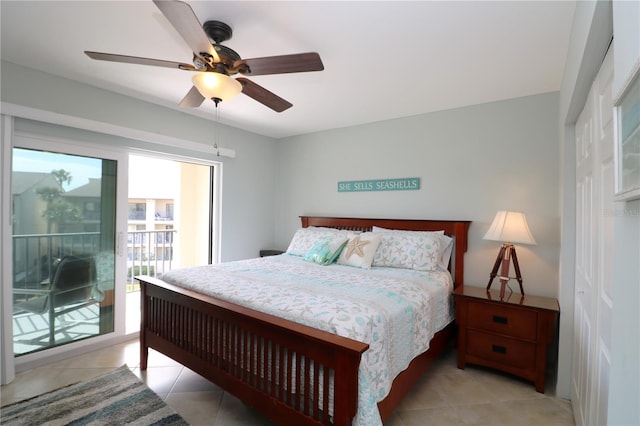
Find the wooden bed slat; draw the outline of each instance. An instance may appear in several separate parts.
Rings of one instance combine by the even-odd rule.
[[[152,348],[170,357],[215,383],[279,424],[320,425],[346,426],[350,424],[357,411],[358,371],[361,356],[368,348],[367,344],[332,334],[168,284],[156,278],[142,276],[137,278],[141,285],[141,329],[140,333],[141,369],[146,370],[148,361],[148,349]],[[301,216],[302,226],[323,226],[368,232],[374,226],[395,229],[440,231],[456,237],[454,286],[462,285],[464,253],[467,247],[468,221],[444,221],[332,218]],[[414,359],[408,368],[396,378],[389,396],[378,404],[383,420],[387,418],[413,385],[448,343],[451,326],[436,335],[428,352]]]

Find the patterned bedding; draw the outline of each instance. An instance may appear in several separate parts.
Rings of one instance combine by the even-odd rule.
[[[395,268],[373,268],[368,270],[334,264],[326,266],[306,261],[300,257],[285,254],[281,255],[175,270],[166,273],[161,277],[165,282],[189,289],[369,344],[370,348],[363,354],[359,374],[359,406],[354,425],[382,425],[376,404],[387,396],[394,378],[407,367],[411,360],[428,349],[432,336],[453,320],[452,279],[448,271],[419,271]]]

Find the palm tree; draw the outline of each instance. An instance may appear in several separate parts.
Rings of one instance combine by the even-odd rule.
[[[51,174],[58,184],[58,187],[50,186],[37,188],[36,192],[46,203],[46,209],[42,212],[42,216],[47,220],[47,233],[51,233],[53,223],[57,224],[58,229],[61,223],[70,222],[79,222],[82,218],[82,212],[76,207],[60,197],[64,192],[62,185],[71,182],[72,178],[70,173],[63,169],[57,170],[52,170]]]
[[[57,170],[52,170],[51,173],[61,187],[66,183],[66,184],[70,184],[72,180],[72,177],[70,173],[63,169],[59,169]]]

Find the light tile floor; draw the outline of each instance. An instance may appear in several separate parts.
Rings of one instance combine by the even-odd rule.
[[[384,426],[444,425],[574,425],[570,402],[552,397],[549,389],[545,395],[536,392],[530,383],[481,368],[468,367],[464,371],[456,368],[456,350],[450,349],[424,376]],[[105,349],[54,363],[18,374],[14,382],[1,388],[1,405],[31,397],[63,386],[100,375],[125,364],[191,424],[223,426],[240,425],[270,425],[268,421],[234,397],[195,373],[161,354],[150,350],[149,367],[145,373],[139,370],[139,345],[137,339]]]

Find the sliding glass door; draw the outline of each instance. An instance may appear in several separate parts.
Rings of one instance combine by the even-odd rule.
[[[117,222],[116,218],[118,161],[113,159],[54,150],[17,147],[12,149],[11,200],[12,205],[13,351],[16,357],[114,332],[115,326],[114,310],[117,291]]]
[[[129,156],[127,247],[127,319],[126,330],[127,334],[138,332],[140,324],[140,287],[134,276],[139,275],[157,276],[172,269],[213,263],[214,239],[214,194],[216,187],[214,166],[183,161],[167,156],[132,155]],[[150,176],[149,170],[163,170]]]
[[[222,164],[199,158],[208,156],[204,150],[189,156],[197,164],[186,164],[182,156],[159,150],[157,154],[161,158],[177,160],[180,185],[172,196],[156,191],[138,193],[128,188],[129,153],[137,149],[135,140],[84,130],[2,115],[0,121],[0,185],[3,195],[0,204],[0,289],[2,293],[0,308],[0,383],[10,383],[16,372],[42,364],[53,357],[63,357],[123,338],[138,328],[139,305],[135,303],[127,310],[127,284],[129,279],[139,273],[159,272],[168,268],[219,261],[219,201]],[[143,182],[158,184],[166,173],[165,167],[143,167]]]

